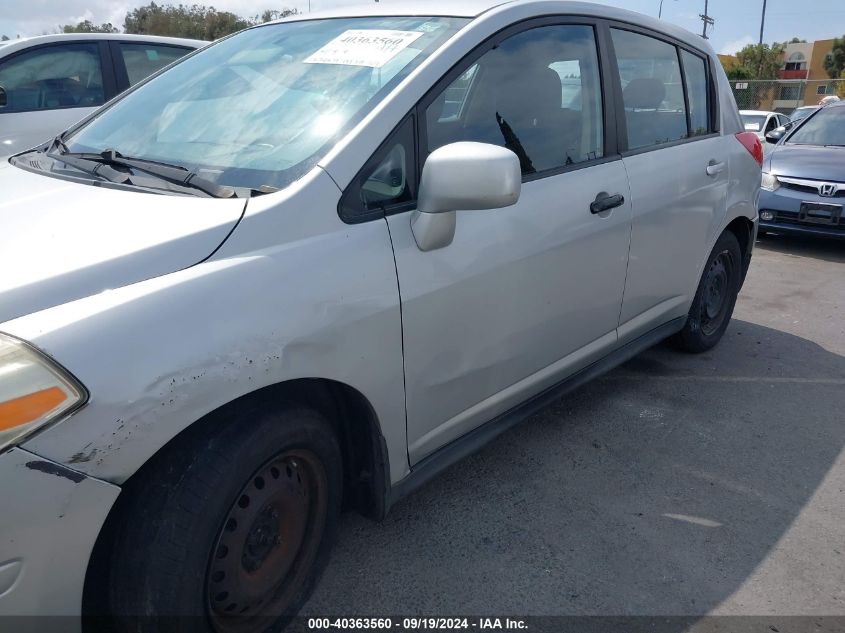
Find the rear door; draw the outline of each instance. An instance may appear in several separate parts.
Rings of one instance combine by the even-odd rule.
[[[20,51],[0,60],[0,156],[10,155],[30,148],[55,136],[92,112],[115,94],[115,82],[106,43],[88,40],[42,45]]]
[[[402,304],[409,452],[412,464],[607,353],[616,345],[616,329],[624,284],[631,222],[628,185],[624,167],[615,149],[615,121],[600,70],[596,25],[588,21],[560,19],[523,24],[494,38],[456,68],[430,94],[417,110],[421,156],[452,142],[475,141],[507,146],[520,156],[523,172],[522,196],[516,206],[488,211],[458,211],[455,240],[445,248],[422,253],[414,241],[408,213],[393,213],[387,218],[393,242]],[[383,165],[374,165],[371,194],[383,205],[385,174],[394,187],[413,149],[385,148]],[[593,213],[590,205],[601,196],[616,196],[617,204]]]
[[[655,33],[620,24],[609,28],[620,98],[617,103],[619,135],[631,189],[633,220],[629,263],[619,328],[620,343],[624,343],[672,319],[686,314],[696,289],[701,267],[726,212],[726,196],[729,179],[729,161],[732,138],[721,137],[717,131],[714,86],[707,56],[691,48]]]

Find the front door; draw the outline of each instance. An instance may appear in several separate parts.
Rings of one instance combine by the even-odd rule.
[[[23,51],[0,61],[0,156],[10,155],[30,148],[48,140],[90,114],[110,96],[108,75],[103,72],[100,41],[82,41],[63,44],[50,44]]]
[[[423,154],[446,144],[463,140],[493,143],[510,148],[520,157],[523,173],[522,197],[514,207],[486,211],[458,211],[455,239],[449,246],[429,252],[419,251],[411,231],[408,212],[389,216],[402,303],[409,453],[411,464],[586,365],[614,347],[627,263],[631,218],[627,177],[621,159],[605,156],[606,125],[594,25],[584,22],[526,26],[501,36],[452,72],[418,110]],[[590,206],[600,195],[617,196],[618,205],[598,212]]]

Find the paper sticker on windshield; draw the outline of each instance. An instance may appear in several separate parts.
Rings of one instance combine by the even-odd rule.
[[[760,125],[756,123],[746,123],[744,127],[745,127],[746,130],[755,131],[759,131],[760,127]]]
[[[446,27],[446,24],[442,22],[426,22],[417,27],[419,30],[427,33],[434,32],[441,29]]]
[[[306,59],[304,63],[317,64],[335,64],[381,68],[424,33],[415,31],[365,30],[348,30],[328,43]]]

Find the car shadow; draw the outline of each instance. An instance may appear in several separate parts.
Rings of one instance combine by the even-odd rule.
[[[777,550],[845,447],[845,358],[801,337],[735,319],[718,348],[701,355],[685,355],[660,344],[540,412],[397,505],[385,521],[377,524],[352,514],[344,516],[332,562],[302,615],[537,615],[673,615],[699,617],[726,603]],[[689,620],[677,623],[676,631],[687,630]],[[804,591],[814,591],[813,583],[804,578]]]
[[[768,233],[759,237],[755,247],[764,250],[790,255],[809,257],[825,261],[840,263],[845,263],[845,240],[835,238],[823,237],[796,236],[784,234]]]

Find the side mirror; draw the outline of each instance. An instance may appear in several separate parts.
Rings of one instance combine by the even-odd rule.
[[[781,126],[769,132],[765,135],[766,142],[773,144],[776,144],[785,134],[787,130],[787,126]]]
[[[430,154],[424,166],[419,189],[417,210],[412,213],[411,225],[415,240],[421,251],[428,251],[448,246],[454,238],[457,210],[478,210],[502,208],[514,205],[518,201],[521,190],[521,170],[518,157],[512,151],[496,145],[472,142],[458,142],[441,147]]]

